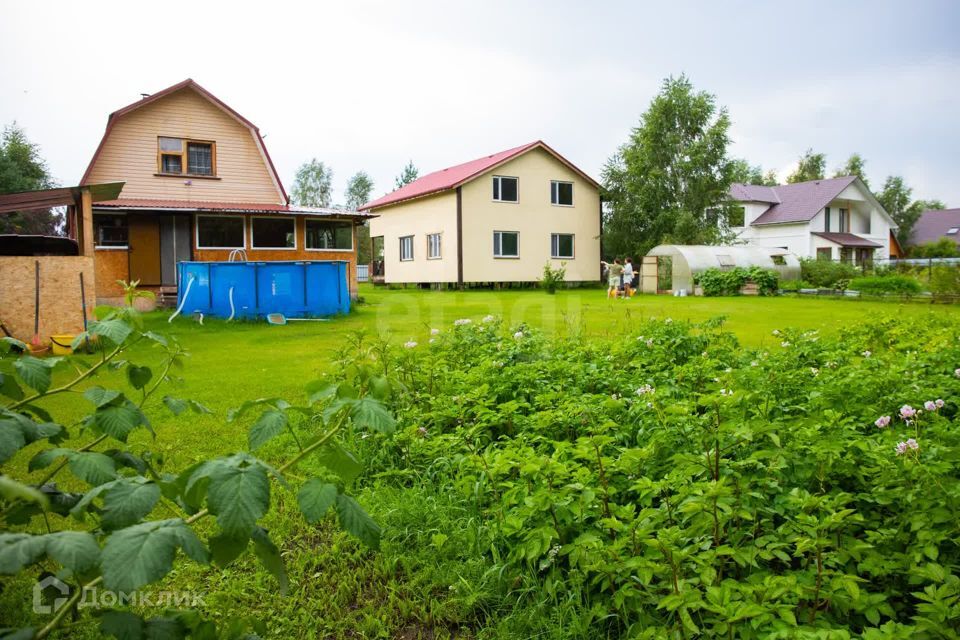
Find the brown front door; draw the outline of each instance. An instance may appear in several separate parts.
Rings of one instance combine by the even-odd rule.
[[[128,248],[130,277],[131,281],[139,280],[141,285],[161,285],[160,232],[159,221],[155,216],[132,214],[128,214]]]

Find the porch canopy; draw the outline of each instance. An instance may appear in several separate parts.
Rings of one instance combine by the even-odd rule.
[[[800,276],[800,264],[797,257],[784,249],[759,247],[750,245],[724,246],[692,245],[680,245],[664,244],[653,248],[646,255],[670,259],[671,289],[677,291],[682,289],[692,293],[695,275],[711,268],[727,270],[737,267],[749,267],[756,266],[777,271],[782,280],[798,280]]]
[[[93,242],[91,206],[96,202],[115,200],[120,194],[125,182],[112,182],[87,185],[55,188],[4,194],[0,195],[0,214],[45,209],[61,206],[68,206],[66,222],[67,236],[77,241],[80,255],[92,255]],[[89,240],[89,246],[85,246],[85,240]]]
[[[839,232],[813,232],[811,234],[826,240],[845,248],[869,248],[871,249],[882,248],[882,245],[851,233]]]

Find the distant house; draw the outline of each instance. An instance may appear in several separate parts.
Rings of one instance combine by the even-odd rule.
[[[859,178],[848,176],[771,187],[733,183],[729,192],[730,198],[742,208],[743,219],[732,221],[733,230],[741,239],[758,246],[785,249],[801,257],[849,261],[858,264],[874,259],[884,259],[901,253],[893,233],[898,227],[883,207]]]
[[[378,215],[369,225],[376,258],[382,259],[380,275],[385,283],[478,283],[533,282],[541,278],[545,264],[566,264],[566,281],[596,281],[599,276],[600,246],[600,200],[598,183],[543,142],[538,141],[431,173],[360,208]]]
[[[914,246],[936,242],[944,238],[951,240],[960,248],[960,208],[953,209],[924,211],[915,224],[911,232],[910,244]]]
[[[139,280],[142,287],[161,292],[177,292],[176,262],[188,260],[207,261],[227,260],[232,252],[245,251],[245,257],[257,261],[296,260],[349,260],[350,292],[356,293],[356,258],[354,224],[360,213],[292,206],[257,127],[190,78],[144,98],[110,114],[105,133],[80,183],[125,182],[121,198],[93,204],[97,298],[102,302],[116,302],[122,293],[116,280]]]

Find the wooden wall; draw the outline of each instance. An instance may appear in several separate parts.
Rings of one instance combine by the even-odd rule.
[[[1,256],[0,261],[0,317],[7,329],[17,338],[29,343],[34,331],[35,287],[35,262],[40,261],[40,303],[39,334],[43,343],[50,344],[49,335],[61,333],[77,334],[83,330],[83,321],[79,277],[80,271],[84,273],[88,319],[92,320],[95,298],[94,258],[89,256]]]
[[[251,130],[192,89],[185,88],[150,104],[146,105],[118,118],[88,178],[89,183],[125,181],[121,198],[176,199],[222,202],[282,204],[283,198],[275,183]],[[190,176],[158,176],[158,135],[216,142],[216,178]]]

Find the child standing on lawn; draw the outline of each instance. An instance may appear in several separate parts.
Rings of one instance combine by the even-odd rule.
[[[631,258],[627,257],[623,268],[623,293],[624,299],[632,297],[632,287],[634,275],[632,260]]]
[[[608,298],[619,296],[624,269],[619,259],[615,259],[609,267],[608,287]]]

